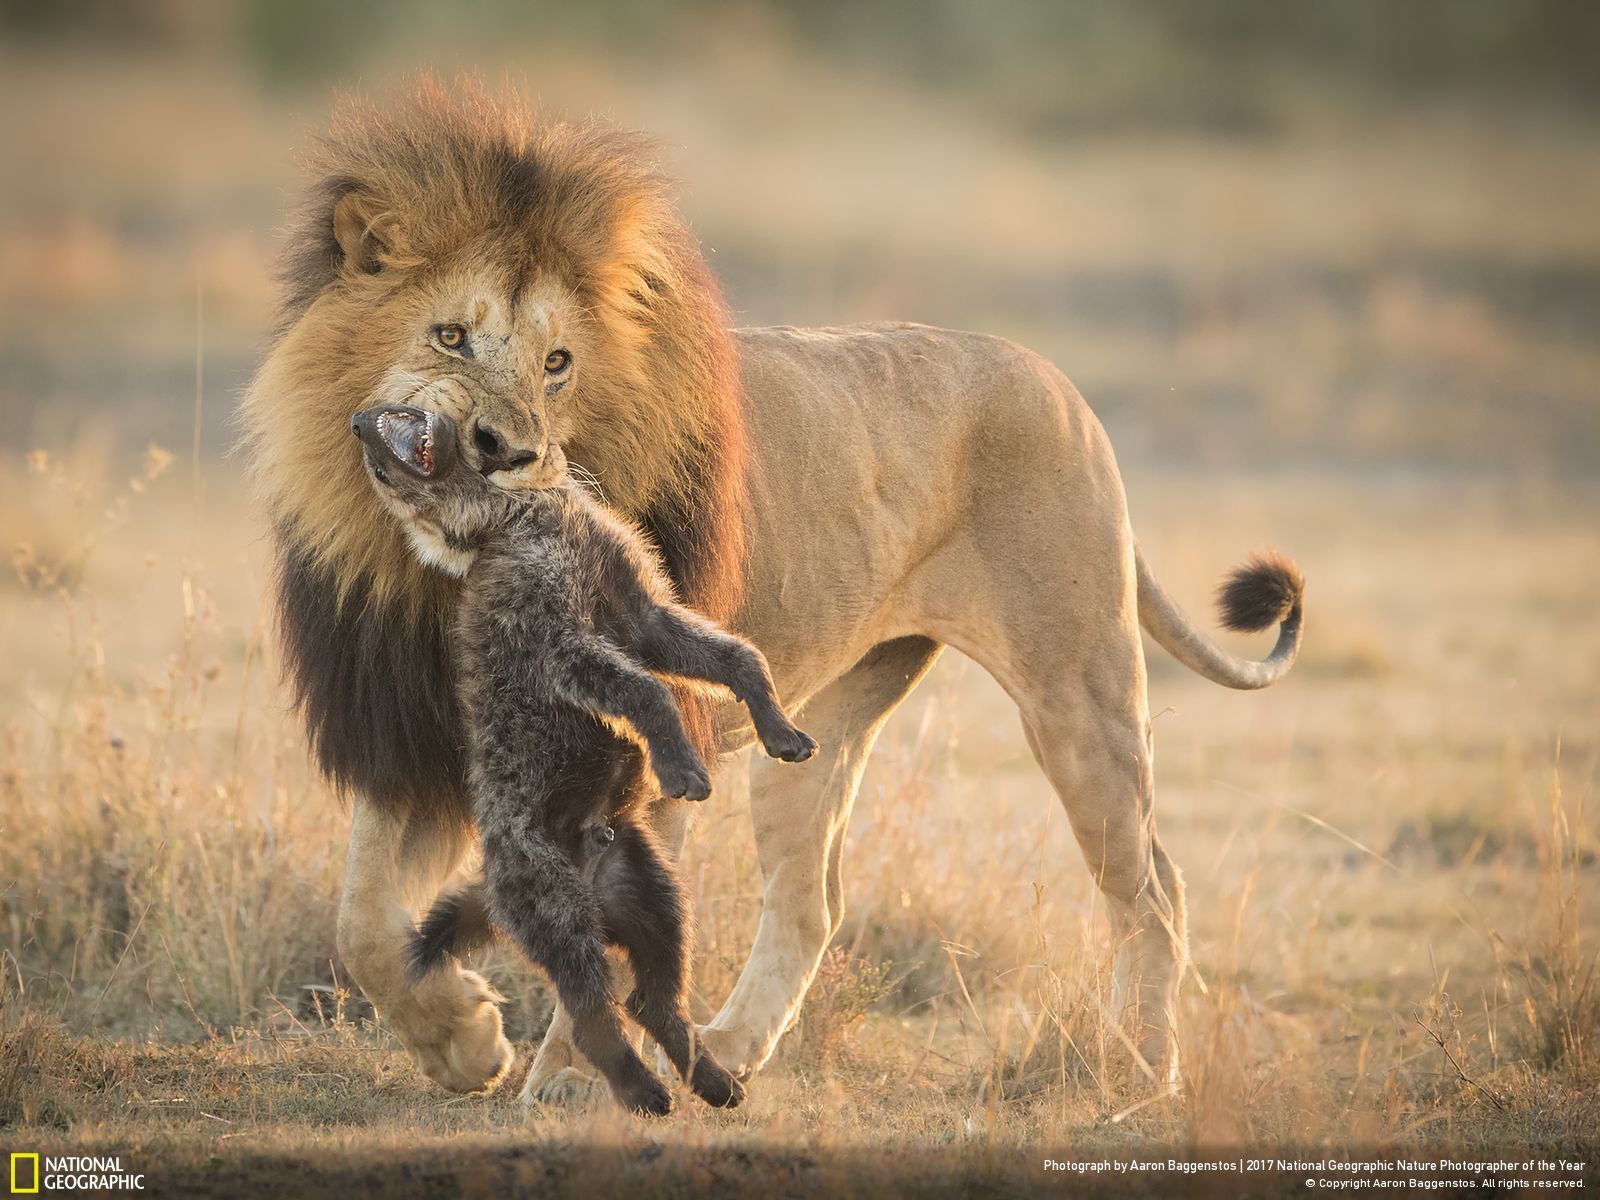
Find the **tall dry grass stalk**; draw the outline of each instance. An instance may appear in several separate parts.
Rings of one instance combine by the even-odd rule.
[[[1581,804],[1565,798],[1560,770],[1551,768],[1544,819],[1536,831],[1540,885],[1535,917],[1520,944],[1507,956],[1508,992],[1514,997],[1520,1019],[1514,1042],[1531,1065],[1544,1070],[1561,1069],[1580,1076],[1600,1077],[1600,933],[1592,904],[1592,870],[1596,860],[1592,839],[1585,826]]]

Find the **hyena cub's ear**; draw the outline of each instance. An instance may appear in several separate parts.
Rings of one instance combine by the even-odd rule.
[[[342,253],[346,272],[353,275],[375,274],[382,270],[416,265],[417,260],[410,250],[397,218],[375,197],[364,191],[352,190],[340,197],[334,206],[332,220],[334,237]]]

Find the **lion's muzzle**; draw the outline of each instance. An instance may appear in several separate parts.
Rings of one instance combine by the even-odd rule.
[[[479,417],[473,425],[473,443],[480,456],[480,471],[487,476],[502,471],[516,472],[538,463],[546,452],[546,443],[535,445],[520,445],[487,418]]]
[[[480,455],[480,472],[494,485],[508,492],[536,490],[557,486],[565,479],[567,471],[566,457],[560,445],[553,441],[546,441],[536,449],[487,448],[488,439],[499,436],[485,433],[485,423],[481,418],[474,427],[474,444]]]

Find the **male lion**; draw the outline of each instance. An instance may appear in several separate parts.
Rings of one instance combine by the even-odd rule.
[[[654,539],[684,600],[757,644],[822,751],[801,767],[755,765],[750,800],[765,889],[756,943],[730,997],[701,1035],[714,1056],[737,1073],[755,1072],[792,1021],[843,911],[843,833],[867,756],[885,719],[950,644],[983,665],[1018,704],[1029,748],[1059,795],[1119,937],[1116,1001],[1149,1064],[1174,1076],[1175,991],[1187,949],[1181,876],[1156,836],[1141,626],[1185,665],[1226,687],[1263,688],[1287,672],[1300,646],[1302,581],[1287,560],[1257,559],[1235,573],[1222,594],[1227,624],[1256,630],[1281,621],[1278,643],[1265,662],[1242,661],[1212,644],[1162,591],[1135,546],[1117,467],[1103,430],[1071,383],[1047,361],[1001,338],[908,325],[728,330],[717,290],[642,141],[598,124],[541,124],[520,109],[427,86],[391,114],[348,104],[321,147],[305,213],[286,250],[281,327],[241,407],[247,449],[276,534],[280,617],[287,665],[317,761],[355,800],[338,942],[345,965],[429,1077],[462,1092],[496,1085],[513,1061],[491,987],[470,970],[439,970],[413,986],[404,965],[411,925],[458,863],[469,841],[460,716],[444,651],[459,583],[417,562],[398,523],[379,506],[347,428],[357,409],[401,402],[452,416],[464,456],[503,488],[518,489],[541,450],[554,442]],[[524,1085],[524,1099],[559,1098],[584,1088],[566,1014],[558,1009]],[[725,751],[753,740],[738,711],[720,712]],[[660,837],[678,845],[682,805],[656,806]],[[478,356],[452,341],[458,328],[495,352]]]

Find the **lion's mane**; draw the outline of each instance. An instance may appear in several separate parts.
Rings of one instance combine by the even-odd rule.
[[[716,620],[731,617],[742,599],[746,448],[737,366],[722,300],[647,141],[601,123],[541,122],[516,103],[496,101],[471,85],[452,90],[425,80],[408,99],[388,111],[346,100],[311,158],[311,184],[281,259],[283,298],[274,342],[241,406],[242,441],[275,532],[279,621],[287,671],[319,764],[331,778],[403,813],[418,805],[463,817],[461,724],[446,650],[457,584],[419,565],[394,522],[380,507],[349,446],[348,419],[361,402],[343,346],[292,334],[313,311],[328,324],[384,321],[383,311],[351,311],[371,290],[351,288],[334,224],[335,206],[353,192],[387,232],[381,270],[424,271],[470,241],[493,235],[499,272],[554,272],[573,292],[604,335],[581,380],[582,433],[565,447],[569,458],[603,479],[607,501],[637,520],[657,544],[683,599]]]

